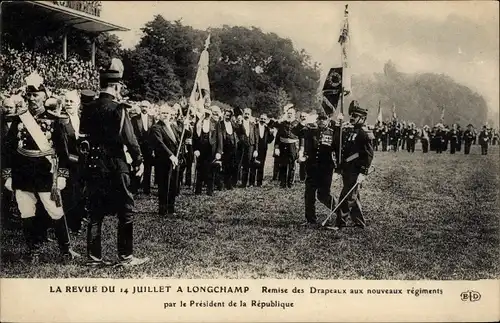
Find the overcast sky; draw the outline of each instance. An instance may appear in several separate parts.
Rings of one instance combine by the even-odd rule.
[[[124,47],[133,47],[141,37],[140,28],[156,14],[160,14],[168,20],[182,19],[183,23],[202,30],[223,25],[257,26],[265,32],[274,32],[282,37],[291,39],[297,49],[304,48],[314,60],[321,63],[325,71],[340,62],[340,49],[337,41],[343,17],[344,4],[349,3],[349,17],[351,32],[351,42],[350,59],[353,73],[363,73],[382,72],[384,63],[390,59],[404,72],[433,72],[447,74],[459,82],[468,86],[485,96],[491,111],[498,113],[499,101],[499,9],[498,2],[319,2],[312,1],[274,2],[105,2],[103,4],[102,18],[131,29],[131,31],[117,33]]]

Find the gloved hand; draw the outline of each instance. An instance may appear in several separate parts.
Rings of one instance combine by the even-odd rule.
[[[63,190],[66,186],[66,178],[62,177],[58,177],[57,180],[57,187],[59,190]]]
[[[189,118],[184,118],[184,122],[183,123],[185,127],[186,127],[190,126],[190,122]]]
[[[137,168],[136,166],[136,170],[137,170],[135,175],[138,177],[141,177],[144,171],[144,165],[145,164],[141,163],[140,164]]]
[[[274,151],[274,154],[279,157],[280,155],[280,150],[276,148]]]
[[[332,181],[334,181],[340,178],[341,178],[341,174],[337,173],[334,172],[332,176]]]
[[[169,158],[171,161],[174,168],[177,167],[179,162],[177,157],[175,155],[171,155]]]
[[[258,156],[258,151],[255,150],[253,153],[253,158],[257,158]]]
[[[366,177],[365,175],[360,173],[358,176],[357,181],[357,183],[361,183],[360,184],[364,181]]]
[[[194,150],[194,155],[195,157],[199,157],[200,155],[200,153],[197,149],[195,152]]]
[[[220,160],[221,158],[221,154],[220,153],[216,153],[215,158],[216,160]]]
[[[306,159],[304,155],[304,151],[303,150],[299,150],[299,157],[298,159],[300,163],[304,162]]]
[[[11,177],[7,178],[7,179],[5,183],[5,188],[9,190],[10,191],[12,191],[12,178]]]

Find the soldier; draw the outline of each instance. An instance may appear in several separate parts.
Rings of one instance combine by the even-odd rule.
[[[413,153],[415,152],[415,148],[418,132],[415,128],[415,124],[413,123],[409,123],[409,127],[406,131],[406,137],[407,147],[407,151]]]
[[[303,137],[304,133],[303,132],[305,128],[306,123],[308,118],[309,117],[307,113],[303,112],[301,112],[300,115],[299,120],[302,130],[299,135],[299,140]],[[299,182],[304,182],[306,178],[306,173],[305,164],[299,162]]]
[[[495,129],[496,130],[493,130],[492,146],[493,145],[498,145],[499,136],[498,132],[499,131]]]
[[[407,143],[408,135],[409,128],[406,122],[407,121],[403,121],[401,129],[401,138],[400,142],[401,150],[405,150],[405,147],[407,147]]]
[[[299,143],[299,137],[302,127],[299,122],[295,118],[295,109],[293,108],[293,104],[289,104],[284,108],[287,114],[287,118],[279,124],[275,142],[275,154],[279,159],[279,173],[280,187],[282,188],[292,188],[295,172],[295,166],[297,158],[297,150]]]
[[[28,246],[28,258],[35,264],[39,262],[40,246],[38,236],[38,230],[35,215],[37,202],[41,201],[45,210],[52,219],[56,236],[61,254],[61,261],[66,262],[72,260],[78,255],[70,249],[70,241],[60,193],[66,187],[66,180],[69,176],[68,165],[69,161],[68,152],[65,145],[67,139],[63,124],[68,122],[68,119],[57,112],[50,112],[45,109],[45,102],[47,95],[42,78],[34,73],[26,78],[26,95],[28,103],[28,109],[17,114],[5,138],[5,149],[2,153],[3,164],[2,177],[5,182],[5,187],[14,193],[21,216],[24,235]]]
[[[395,119],[392,124],[392,125],[390,133],[390,143],[392,146],[393,151],[395,152],[399,150],[399,144],[401,136],[401,131],[399,125]]]
[[[325,112],[318,113],[316,124],[308,124],[304,129],[304,134],[300,141],[299,157],[299,161],[305,165],[306,172],[305,189],[305,213],[306,221],[303,225],[316,225],[317,218],[315,211],[315,206],[316,194],[319,201],[329,209],[333,209],[336,205],[336,201],[330,192],[333,171],[335,167],[335,154],[333,142],[334,131],[328,127],[329,120]]]
[[[472,144],[476,139],[476,135],[473,129],[473,125],[472,124],[468,124],[467,126],[467,130],[465,131],[463,135],[464,147],[464,154],[466,155],[470,153],[471,146]]]
[[[178,182],[179,160],[177,154],[180,143],[180,133],[173,123],[173,118],[174,112],[172,108],[167,105],[163,105],[160,109],[160,120],[152,126],[150,142],[155,156],[155,171],[158,178],[158,188],[159,210],[159,215],[174,215],[175,211],[175,199],[178,194]]]
[[[428,125],[424,125],[424,127],[423,127],[420,135],[420,139],[423,153],[427,153],[429,150],[429,139],[430,141],[429,134],[429,127]]]
[[[383,123],[383,126],[380,132],[380,138],[382,146],[382,151],[386,152],[387,150],[388,145],[389,141],[389,131],[388,127],[386,123]]]
[[[220,129],[219,130],[222,136],[223,153],[222,154],[222,162],[224,185],[227,190],[232,190],[236,186],[238,178],[238,168],[239,162],[237,154],[238,137],[235,131],[236,125],[233,121],[233,111],[229,109],[224,111],[224,117],[219,124]]]
[[[459,152],[461,151],[463,136],[463,131],[460,125],[457,125],[458,136],[457,141],[457,149],[455,149]]]
[[[445,134],[443,125],[440,123],[435,126],[435,132],[434,136],[435,146],[436,153],[441,154],[443,151],[445,146],[445,142],[444,138]]]
[[[193,143],[194,155],[197,159],[196,168],[196,181],[195,194],[197,195],[201,194],[203,184],[206,184],[207,188],[206,194],[212,197],[214,190],[214,179],[215,167],[214,162],[220,161],[222,156],[222,136],[218,129],[218,120],[212,119],[212,113],[220,113],[220,108],[214,105],[211,110],[206,108],[204,112],[205,113],[204,118],[198,121],[193,137]]]
[[[106,214],[118,215],[118,227],[117,246],[119,265],[127,267],[143,264],[150,258],[138,258],[133,255],[133,216],[135,212],[135,204],[133,196],[128,187],[130,183],[130,167],[135,175],[140,177],[144,170],[140,148],[134,133],[132,125],[124,104],[120,104],[122,84],[123,70],[123,65],[121,61],[113,58],[110,68],[100,73],[100,86],[101,90],[98,98],[92,102],[82,111],[81,124],[81,132],[85,137],[85,143],[90,147],[89,160],[85,174],[89,196],[89,212],[90,220],[87,230],[87,266],[100,266],[111,264],[103,260],[101,244],[101,233],[103,220]],[[127,162],[127,155],[131,161],[131,168]]]
[[[480,132],[478,137],[479,143],[481,146],[481,154],[483,155],[487,155],[488,151],[488,145],[489,137],[489,133],[486,125],[484,125],[482,131]]]
[[[453,123],[452,128],[447,134],[448,140],[450,144],[450,154],[456,154],[454,153],[458,150],[458,146],[459,132],[455,123],[454,125]]]
[[[255,162],[256,186],[261,186],[263,181],[265,164],[267,155],[268,146],[274,139],[273,133],[268,126],[269,121],[267,115],[263,113],[260,116],[258,125],[256,127],[256,132],[258,140],[258,156]]]
[[[343,142],[342,147],[342,154],[340,164],[335,173],[341,173],[343,183],[343,187],[339,200],[346,198],[340,207],[333,229],[339,229],[346,226],[346,220],[349,215],[352,220],[355,227],[364,228],[366,225],[362,210],[359,191],[362,183],[367,175],[372,162],[373,156],[372,140],[374,136],[367,128],[364,124],[367,116],[367,109],[360,107],[358,102],[354,100],[349,107],[350,122],[353,128],[346,128],[346,133],[342,135]],[[333,140],[335,146],[339,145],[338,131]],[[334,151],[339,151],[337,146]]]

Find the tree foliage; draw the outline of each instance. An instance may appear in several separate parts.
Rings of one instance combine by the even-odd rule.
[[[380,100],[384,119],[392,118],[392,106],[395,105],[398,119],[403,120],[408,120],[420,125],[426,124],[430,125],[439,122],[443,106],[445,110],[444,122],[449,124],[456,123],[466,126],[469,122],[478,125],[486,121],[487,115],[487,103],[483,97],[466,86],[459,84],[448,76],[441,74],[426,73],[418,74],[406,74],[398,71],[395,65],[390,60],[385,65],[383,74],[376,74],[372,76],[362,75],[353,77],[352,84],[355,97],[362,105],[368,108],[369,112],[368,121],[374,123],[378,112],[378,104]]]

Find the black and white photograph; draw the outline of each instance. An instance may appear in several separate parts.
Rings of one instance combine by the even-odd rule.
[[[220,279],[239,280],[458,281],[499,280],[500,273],[499,7],[494,1],[427,2],[257,1],[2,1],[0,14],[1,196],[0,276],[4,279]],[[435,288],[424,293],[439,293]]]

